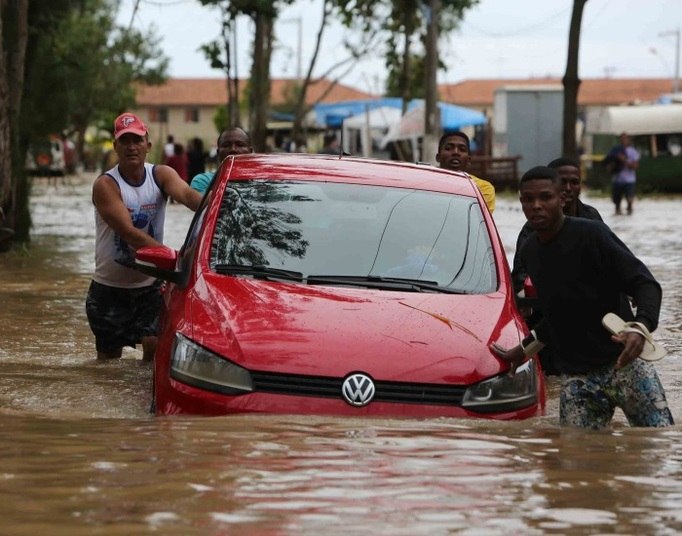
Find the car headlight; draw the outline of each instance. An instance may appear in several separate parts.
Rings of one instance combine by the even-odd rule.
[[[537,382],[535,362],[531,359],[517,368],[515,373],[512,377],[507,372],[471,386],[466,391],[463,398],[462,406],[483,413],[489,412],[512,411],[531,405],[537,401]]]
[[[216,354],[211,352],[178,333],[176,336],[171,355],[170,375],[173,379],[203,389],[229,395],[245,394],[253,391],[253,383],[249,371]]]

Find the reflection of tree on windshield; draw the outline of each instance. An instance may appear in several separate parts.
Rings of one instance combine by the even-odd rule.
[[[273,254],[278,254],[283,260],[286,256],[301,258],[305,255],[309,242],[302,238],[302,233],[298,227],[303,221],[296,215],[276,207],[286,202],[314,201],[314,199],[299,195],[292,196],[288,192],[288,186],[284,183],[253,182],[230,186],[226,189],[213,241],[213,263],[220,263],[254,265],[270,265]]]

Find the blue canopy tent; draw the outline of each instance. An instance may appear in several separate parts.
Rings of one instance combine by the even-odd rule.
[[[317,124],[323,127],[335,129],[341,129],[346,119],[364,114],[368,117],[371,111],[384,107],[402,109],[402,98],[383,98],[379,99],[348,101],[336,103],[317,104],[314,108],[315,120]],[[425,104],[423,99],[415,99],[410,102],[404,115],[390,125],[386,133],[378,144],[383,150],[391,142],[407,142],[411,147],[411,152],[414,156],[419,153],[419,139],[423,137],[425,132]],[[441,130],[445,132],[452,132],[466,127],[484,125],[488,121],[485,115],[477,110],[443,102],[438,102]],[[368,139],[366,134],[363,144],[363,153],[367,154]]]
[[[398,98],[382,98],[380,99],[354,100],[335,103],[323,103],[315,105],[313,109],[315,116],[315,122],[320,126],[333,129],[340,129],[344,119],[383,107],[389,107],[401,109],[402,105],[402,99]]]
[[[402,98],[382,98],[381,99],[359,100],[319,104],[314,106],[315,121],[318,125],[330,128],[340,128],[344,119],[382,107],[402,108]],[[444,131],[450,131],[457,130],[465,126],[473,126],[486,124],[487,119],[483,113],[473,109],[439,101],[438,106],[440,111],[441,127]],[[411,123],[418,119],[420,112],[423,118],[424,101],[420,99],[413,99],[408,106],[408,111],[401,122],[406,118],[411,119]],[[423,135],[424,128],[422,119],[421,133],[416,135]],[[413,130],[409,130],[409,135],[415,135]]]
[[[438,105],[440,113],[441,127],[445,132],[457,130],[467,126],[478,126],[487,124],[487,118],[483,113],[473,109],[464,107],[458,105],[440,102]],[[423,106],[419,109],[423,110]]]

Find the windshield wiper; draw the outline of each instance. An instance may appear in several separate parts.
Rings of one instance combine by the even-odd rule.
[[[247,275],[254,278],[271,280],[280,279],[306,283],[310,285],[350,285],[391,290],[398,290],[418,292],[430,291],[442,293],[467,294],[465,291],[439,286],[437,282],[417,279],[375,276],[371,275],[365,276],[330,275],[311,275],[306,277],[300,272],[274,268],[266,265],[215,264],[215,272],[225,275]]]
[[[365,276],[323,275],[309,275],[306,279],[307,284],[341,284],[362,286],[366,287],[399,290],[405,290],[418,292],[429,291],[444,293],[462,294],[466,294],[465,291],[439,286],[437,282],[417,279],[375,276],[371,275]]]
[[[266,279],[283,279],[296,281],[300,282],[303,281],[303,274],[299,272],[274,268],[266,265],[252,265],[230,264],[215,264],[215,271],[220,274],[227,275],[248,275],[255,278]]]

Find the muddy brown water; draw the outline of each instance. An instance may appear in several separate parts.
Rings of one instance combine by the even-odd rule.
[[[510,424],[480,420],[398,420],[271,416],[157,418],[149,415],[151,371],[137,350],[126,351],[119,362],[97,363],[84,311],[84,298],[93,266],[94,220],[90,197],[90,178],[71,178],[56,186],[37,183],[33,194],[34,240],[29,250],[0,256],[0,535],[258,534],[263,535],[318,534],[433,535],[456,534],[674,534],[682,530],[682,428],[630,429],[618,413],[610,430],[596,432],[561,429],[558,425],[557,384],[550,380],[546,416]],[[638,201],[633,216],[614,217],[608,199],[582,196],[601,211],[610,226],[647,264],[665,288],[661,324],[656,336],[670,351],[658,366],[675,418],[682,423],[682,349],[679,338],[682,327],[682,245],[680,199],[648,198]],[[514,198],[499,198],[495,219],[510,257],[523,216]],[[170,205],[167,220],[167,243],[179,247],[192,214],[182,206]]]

